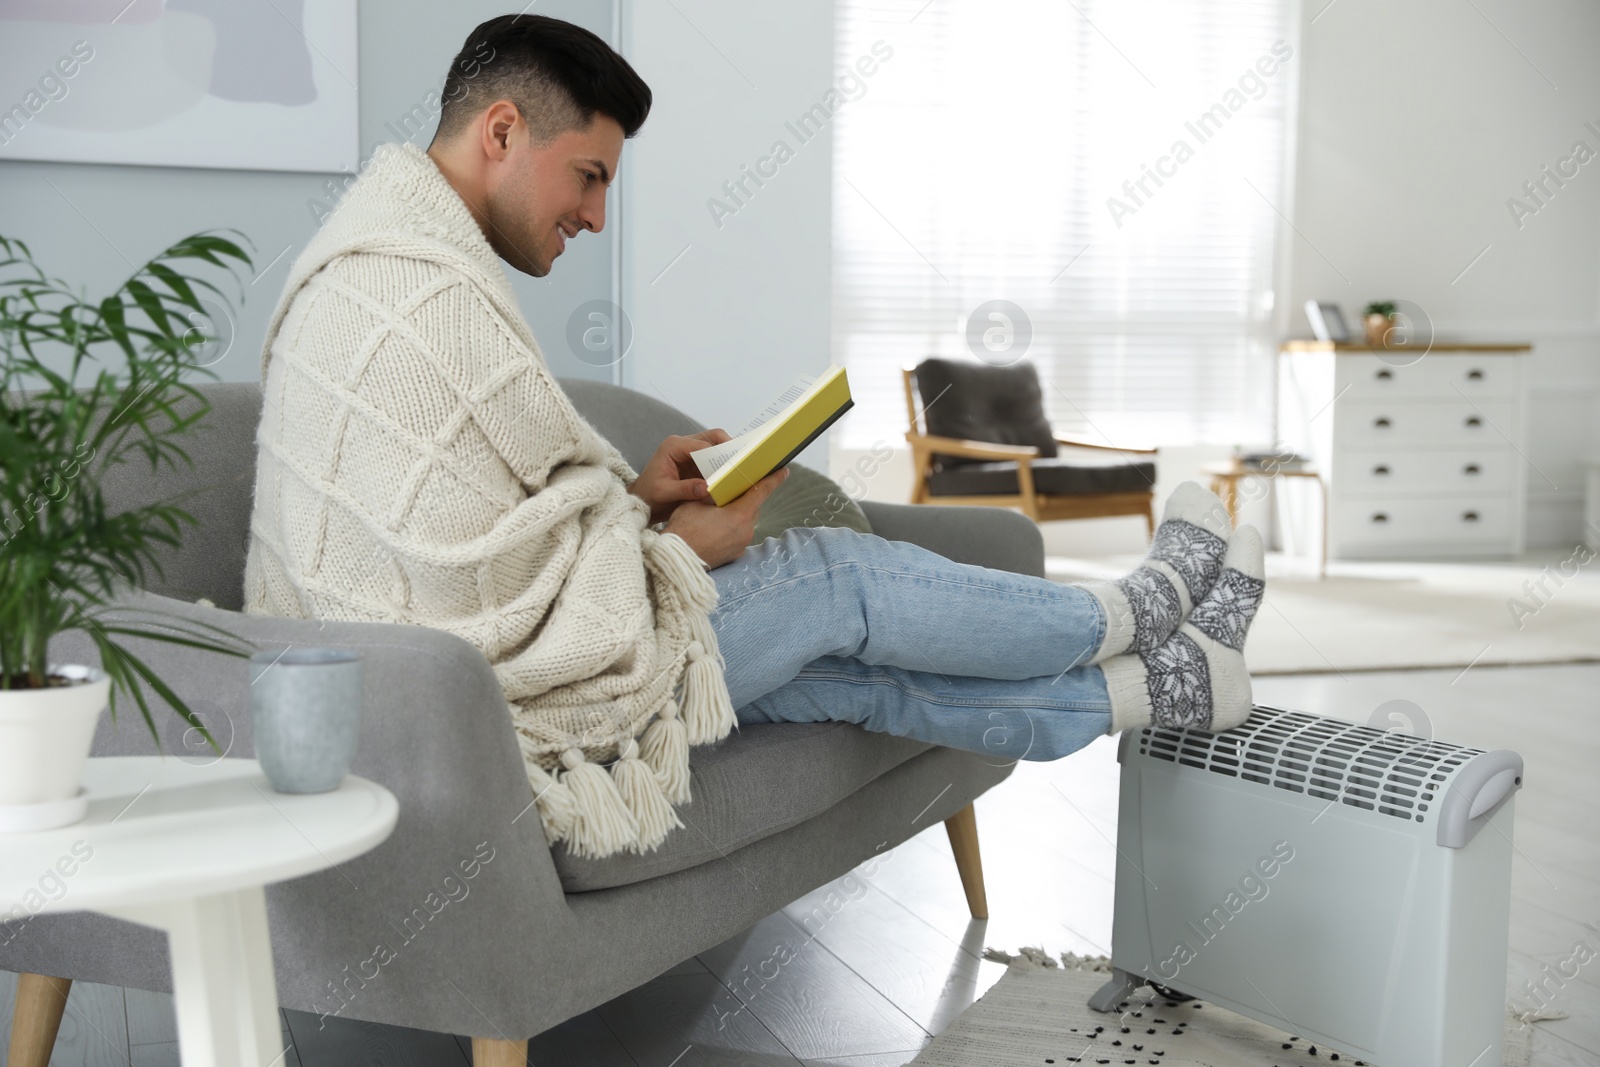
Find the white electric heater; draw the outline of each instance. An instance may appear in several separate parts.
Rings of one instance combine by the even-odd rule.
[[[1504,1037],[1514,794],[1522,783],[1523,759],[1511,750],[1488,751],[1257,705],[1244,725],[1222,733],[1154,728],[1124,732],[1120,745],[1121,781],[1112,961],[1116,975],[1089,1003],[1110,1013],[1147,981],[1224,1007],[1380,1067],[1499,1067]]]

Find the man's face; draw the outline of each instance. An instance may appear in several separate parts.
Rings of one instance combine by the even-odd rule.
[[[492,169],[485,208],[489,229],[488,240],[497,253],[519,271],[538,277],[546,276],[568,241],[583,229],[599,233],[605,222],[605,198],[610,182],[614,179],[624,139],[622,128],[613,118],[597,113],[586,129],[565,131],[543,146],[533,145],[526,126],[520,123],[507,139],[508,154]]]

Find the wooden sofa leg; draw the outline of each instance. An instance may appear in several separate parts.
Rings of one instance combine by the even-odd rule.
[[[19,975],[16,991],[8,1061],[9,1067],[48,1067],[72,983],[70,980],[29,973]]]
[[[945,825],[971,914],[974,919],[988,919],[988,912],[978,840],[977,827],[974,806],[970,805],[945,820]]]
[[[514,1040],[473,1037],[472,1042],[473,1067],[525,1067],[528,1055],[528,1039]]]

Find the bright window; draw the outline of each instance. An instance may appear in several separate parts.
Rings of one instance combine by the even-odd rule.
[[[1291,165],[1290,127],[1298,57],[1287,0],[836,0],[839,102],[834,109],[834,351],[850,372],[859,412],[843,424],[846,448],[899,439],[906,427],[899,370],[931,355],[1004,362],[1025,358],[1039,366],[1049,416],[1058,430],[1119,444],[1260,444],[1272,441],[1274,257]]]

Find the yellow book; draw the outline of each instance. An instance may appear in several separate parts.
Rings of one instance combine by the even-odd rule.
[[[719,506],[727,505],[771,473],[787,464],[854,405],[844,367],[832,366],[814,381],[801,377],[773,402],[752,428],[726,442],[695,451],[691,454],[707,483],[710,497]]]

